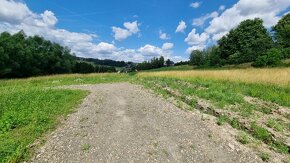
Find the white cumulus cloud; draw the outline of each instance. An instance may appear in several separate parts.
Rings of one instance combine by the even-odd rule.
[[[145,57],[145,60],[148,60],[152,58],[153,57],[158,57],[162,56],[166,59],[170,59],[174,60],[177,56],[172,56],[172,49],[174,45],[173,43],[164,43],[161,48],[153,45],[148,44],[144,46],[139,48],[137,51],[137,52],[143,54],[141,55]]]
[[[196,50],[201,50],[205,48],[208,40],[209,39],[209,35],[208,34],[204,32],[200,34],[196,32],[196,31],[195,27],[188,35],[186,39],[183,41],[188,42],[186,43],[192,47],[189,47],[186,51],[187,54],[191,53],[191,51]]]
[[[193,28],[191,32],[190,32],[185,40],[185,42],[186,42],[190,45],[198,45],[206,43],[207,39],[208,41],[209,35],[206,33],[201,33],[203,34],[196,33],[196,29],[194,27],[194,30]]]
[[[170,37],[167,33],[165,33],[160,30],[159,33],[159,38],[163,40],[167,40],[171,38]]]
[[[57,43],[70,48],[73,53],[80,57],[87,57],[103,59],[109,59],[139,62],[150,59],[155,56],[156,57],[162,56],[176,60],[181,56],[173,56],[171,50],[174,44],[167,43],[163,44],[162,47],[153,46],[148,44],[139,48],[135,49],[118,48],[114,44],[103,42],[96,43],[95,37],[99,37],[95,34],[91,34],[78,32],[71,32],[64,29],[60,29],[55,26],[57,24],[58,20],[54,13],[51,11],[46,10],[40,14],[32,12],[25,3],[12,0],[0,0],[0,33],[6,31],[13,34],[22,30],[29,36],[38,35]],[[115,27],[114,29],[118,34],[117,38],[122,40],[134,34],[140,33],[138,21],[132,22],[124,22],[124,28]]]
[[[183,41],[187,42],[188,46],[189,44],[190,46],[186,51],[187,54],[189,54],[194,50],[202,50],[207,47],[206,46],[206,45],[209,38],[209,35],[208,34],[204,32],[200,34],[196,32],[196,31],[195,27],[188,35],[186,39]]]
[[[225,35],[232,29],[236,27],[243,21],[247,19],[261,18],[264,22],[265,28],[270,28],[278,22],[282,15],[288,12],[287,9],[290,5],[290,0],[256,0],[253,4],[253,0],[240,0],[227,10],[225,6],[220,6],[218,11],[223,13],[220,14],[216,11],[208,14],[204,16],[193,20],[192,25],[197,26],[201,26],[205,24],[203,23],[210,19],[209,24],[204,30],[201,34],[196,33],[196,31],[194,28],[185,40],[190,46],[186,52],[189,53],[193,50],[201,50],[207,47],[207,44],[212,41],[217,41]]]
[[[133,34],[131,33],[133,32],[128,31],[130,30],[120,28],[118,27],[112,27],[112,31],[114,32],[114,36],[115,40],[121,41],[126,39]]]
[[[128,29],[128,30],[134,34],[138,33],[140,31],[138,27],[139,25],[137,21],[133,21],[135,22],[126,22],[124,23],[124,27]]]
[[[222,4],[219,8],[219,11],[224,11],[225,10],[225,6],[223,5]]]
[[[55,26],[57,24],[58,20],[54,13],[51,11],[46,10],[40,14],[32,12],[25,3],[12,0],[0,0],[0,32],[6,31],[13,34],[21,30],[22,30],[29,36],[38,35],[57,43],[70,48],[72,52],[81,57],[89,57],[103,59],[109,59],[139,62],[150,59],[154,57],[164,56],[173,60],[177,60],[183,57],[178,56],[173,56],[171,49],[175,46],[171,43],[165,43],[160,47],[154,46],[148,44],[137,49],[133,49],[117,48],[114,44],[103,42],[95,43],[96,34],[92,34],[77,32],[71,32],[64,29],[60,29]],[[116,40],[122,40],[134,34],[139,34],[140,30],[139,29],[140,24],[136,21],[132,22],[124,22],[124,28],[114,27],[115,35]]]
[[[148,44],[147,44],[144,46],[139,48],[138,51],[139,52],[143,54],[145,56],[153,57],[160,56],[164,53],[163,52],[161,48]]]
[[[201,6],[201,2],[194,2],[190,4],[190,7],[195,8],[197,8]]]
[[[180,21],[178,26],[177,27],[175,32],[177,33],[180,32],[184,32],[184,31],[187,27],[185,22],[183,20],[181,21]]]
[[[46,10],[42,15],[41,13],[42,20],[43,18],[43,23],[49,26],[54,26],[57,22],[58,21],[53,12]]]
[[[113,30],[115,40],[121,41],[126,39],[131,36],[131,35],[136,34],[140,31],[139,29],[139,25],[137,21],[133,21],[135,22],[126,22],[123,24],[125,28],[115,27],[114,25],[112,28],[112,32]]]
[[[214,12],[207,14],[206,15],[199,18],[197,18],[193,19],[192,24],[194,26],[200,26],[204,25],[205,22],[210,19],[218,17],[219,13],[218,15],[218,12],[214,11]]]
[[[290,5],[290,0],[255,0],[254,4],[252,0],[239,0],[237,3],[230,8],[225,10],[220,16],[216,17],[211,21],[209,26],[205,30],[208,34],[212,34],[215,40],[219,39],[231,29],[235,27],[242,21],[248,19],[260,18],[264,21],[264,25],[268,28],[269,28],[276,24],[280,18],[280,13],[281,13],[287,9]]]
[[[167,43],[169,42],[165,43],[162,45],[162,49],[165,50],[169,50],[173,48],[174,46],[174,44],[172,43]]]
[[[33,14],[29,9],[26,4],[24,4],[20,2],[3,0],[0,0],[0,21],[4,21],[10,23],[15,24],[19,23],[28,17],[34,16],[33,15]]]

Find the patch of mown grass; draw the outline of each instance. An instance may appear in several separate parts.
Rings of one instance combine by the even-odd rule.
[[[216,103],[219,107],[223,107],[227,105],[232,105],[236,103],[243,102],[243,97],[240,95],[230,91],[228,91],[229,89],[221,83],[217,83],[213,81],[208,81],[204,82],[203,80],[198,79],[194,81],[184,81],[191,85],[190,86],[181,84],[183,80],[174,79],[170,78],[146,78],[139,82],[140,83],[144,85],[147,85],[147,87],[152,88],[156,87],[156,84],[163,86],[163,85],[169,87],[174,90],[176,90],[181,93],[184,97],[194,95],[199,97],[203,99],[210,100]]]
[[[220,125],[224,125],[226,123],[230,122],[230,121],[229,117],[225,115],[222,115],[218,117],[217,120],[217,124]]]
[[[264,128],[259,126],[255,123],[252,123],[251,125],[252,135],[256,138],[268,144],[270,144],[272,141],[272,137],[270,133]]]
[[[276,141],[278,142],[274,142],[272,145],[272,146],[277,152],[282,153],[289,154],[289,150],[287,145],[286,145],[282,142],[280,141]]]
[[[244,117],[248,117],[253,116],[254,109],[255,110],[257,110],[256,106],[248,103],[242,103],[242,104],[239,109],[240,110],[238,110],[241,116]]]
[[[57,124],[58,119],[60,116],[64,116],[71,112],[76,105],[85,97],[87,93],[83,91],[59,90],[36,88],[27,88],[3,89],[2,87],[0,94],[0,106],[1,110],[0,121],[0,162],[17,162],[20,160],[26,159],[30,154],[30,149],[27,147],[34,142],[38,138],[48,131],[54,128]]]
[[[243,127],[240,123],[238,119],[239,118],[233,118],[230,122],[230,124],[233,128],[238,129],[243,129]]]
[[[268,162],[270,158],[270,155],[264,152],[260,153],[259,152],[259,156],[263,161]]]
[[[281,132],[288,127],[280,120],[278,119],[274,119],[272,118],[267,121],[267,126],[274,129],[275,130],[279,132]]]
[[[247,144],[251,142],[250,137],[248,136],[249,135],[244,132],[240,132],[237,137],[237,140],[243,144]]]
[[[217,119],[217,124],[220,125],[224,125],[226,123],[230,124],[233,128],[238,129],[239,129],[243,130],[244,128],[240,123],[238,119],[236,118],[229,118],[231,117],[224,115],[220,115],[222,116],[218,116]]]
[[[0,80],[0,88],[5,87],[5,88],[10,87],[15,87],[19,85],[29,87],[35,87],[39,86],[44,87],[56,86],[69,85],[93,84],[103,83],[107,83],[124,82],[129,81],[129,79],[134,77],[131,77],[127,74],[103,73],[105,74],[78,74],[60,75],[56,75],[39,77],[35,77],[24,79],[3,80]]]
[[[235,85],[238,86],[235,88],[237,92],[239,92],[247,96],[250,96],[259,98],[265,101],[267,101],[275,103],[279,105],[284,106],[290,107],[290,87],[281,87],[273,85],[255,84],[244,84],[244,86],[239,87],[239,85]]]
[[[275,150],[280,153],[285,153],[285,154],[289,153],[289,150],[287,145],[286,145],[281,141],[277,140],[273,140],[271,134],[264,128],[259,126],[255,123],[252,123],[251,126],[251,131],[250,131],[254,137],[264,142],[269,145]]]

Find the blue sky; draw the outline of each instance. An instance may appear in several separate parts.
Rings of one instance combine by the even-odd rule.
[[[184,60],[188,59],[190,51],[196,49],[203,49],[213,44],[230,30],[238,25],[240,21],[251,18],[259,17],[263,19],[267,28],[275,24],[283,14],[289,12],[290,0],[202,0],[198,1],[186,0],[149,0],[145,1],[137,0],[105,0],[91,1],[87,0],[77,1],[42,0],[43,1],[27,0],[20,1],[16,0],[9,1],[5,0],[0,0],[0,32],[7,31],[14,33],[22,29],[29,35],[39,35],[68,47],[78,56],[105,59],[110,59],[140,62],[155,57],[162,55],[175,61]]]

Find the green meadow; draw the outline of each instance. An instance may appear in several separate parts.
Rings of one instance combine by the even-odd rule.
[[[229,80],[225,78],[215,76],[216,71],[212,77],[197,76],[203,73],[198,72],[198,75],[192,75],[180,76],[183,72],[192,73],[199,70],[186,71],[182,70],[169,72],[161,71],[156,70],[152,72],[144,72],[132,74],[92,74],[82,75],[78,74],[49,76],[10,80],[0,80],[0,162],[17,162],[27,160],[32,157],[34,150],[40,146],[45,142],[45,136],[54,130],[67,115],[74,112],[89,92],[74,90],[62,89],[58,86],[69,85],[94,84],[102,83],[129,82],[142,85],[147,89],[151,89],[165,98],[173,97],[177,102],[175,104],[182,108],[183,104],[187,105],[186,109],[192,111],[197,110],[216,117],[216,123],[220,125],[228,124],[244,133],[236,139],[242,143],[250,146],[254,144],[266,144],[270,150],[284,155],[288,155],[290,130],[290,115],[287,110],[290,106],[290,94],[289,77],[276,78],[277,84],[270,78],[262,82],[257,78],[256,83],[253,77],[251,79]],[[199,104],[201,101],[206,103],[212,107],[203,110]],[[227,70],[233,73],[247,72],[247,70]],[[288,73],[288,69],[282,68],[276,71]],[[281,138],[273,138],[273,134],[281,134]],[[276,114],[276,111],[282,108],[284,109],[280,114]],[[221,70],[221,75],[228,75]],[[209,71],[204,71],[208,76]]]

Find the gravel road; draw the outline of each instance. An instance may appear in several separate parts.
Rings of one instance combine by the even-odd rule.
[[[32,162],[137,162],[172,162],[176,163],[181,162],[222,162],[226,163],[235,162],[260,162],[260,159],[250,151],[236,150],[223,139],[214,135],[209,126],[200,117],[196,116],[191,112],[184,111],[160,97],[154,95],[140,86],[134,85],[127,83],[118,83],[114,84],[85,85],[77,86],[69,86],[65,88],[88,90],[92,93],[86,97],[76,112],[71,114],[53,133],[49,135],[46,143],[37,152]]]

